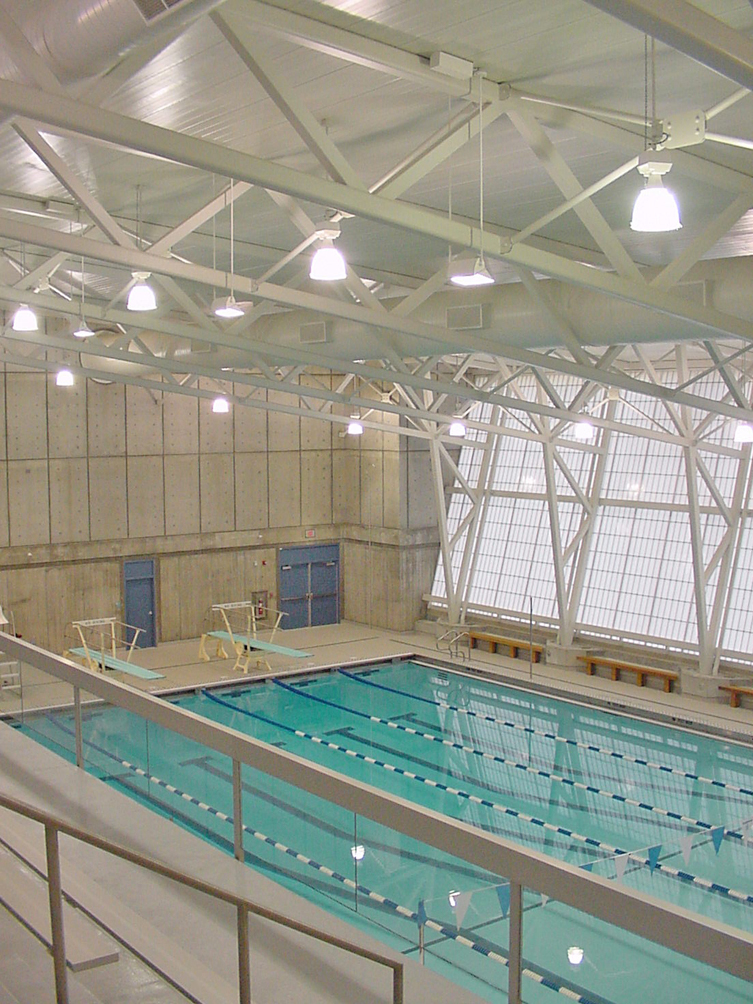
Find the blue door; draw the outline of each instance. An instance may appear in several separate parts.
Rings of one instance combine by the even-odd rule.
[[[319,545],[281,549],[279,558],[280,610],[285,614],[281,626],[284,630],[339,622],[339,545],[330,545]]]
[[[155,580],[154,560],[124,561],[124,592],[125,604],[124,619],[127,624],[141,629],[137,642],[137,647],[153,647],[156,643],[155,592]],[[126,640],[130,643],[133,632],[127,632],[128,636]]]

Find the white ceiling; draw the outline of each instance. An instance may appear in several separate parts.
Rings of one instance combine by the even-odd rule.
[[[80,252],[86,250],[86,298],[93,325],[147,331],[149,319],[124,316],[122,294],[134,265],[106,251],[112,237],[89,231],[96,244],[74,243],[98,213],[136,235],[136,188],[140,185],[143,246],[145,250],[227,187],[231,170],[247,182],[258,178],[258,159],[299,172],[280,179],[280,190],[297,193],[287,212],[260,186],[253,187],[235,203],[235,281],[237,298],[285,311],[273,329],[265,319],[240,326],[247,354],[233,357],[249,369],[279,362],[269,344],[298,345],[301,320],[338,315],[327,351],[339,360],[378,353],[384,343],[405,359],[428,352],[421,327],[430,317],[437,350],[474,346],[448,331],[430,299],[392,324],[389,342],[381,314],[446,266],[449,195],[455,222],[479,220],[478,137],[460,144],[399,195],[401,214],[394,218],[384,199],[361,197],[448,125],[472,114],[467,82],[451,81],[428,69],[428,56],[439,50],[464,58],[485,73],[486,99],[498,94],[504,103],[483,132],[488,265],[501,284],[518,283],[521,263],[547,282],[576,341],[595,346],[599,336],[579,332],[579,318],[599,303],[635,302],[641,338],[664,342],[688,322],[687,337],[752,338],[750,284],[721,262],[699,297],[698,286],[647,287],[645,266],[666,266],[685,252],[687,261],[673,279],[708,279],[700,259],[734,259],[753,254],[753,99],[733,80],[662,41],[656,43],[656,115],[663,120],[691,111],[711,112],[706,129],[742,145],[708,140],[677,152],[668,183],[679,199],[684,227],[673,235],[637,235],[629,230],[630,211],[642,180],[633,168],[581,204],[586,223],[571,209],[507,253],[507,240],[571,196],[619,168],[643,148],[644,37],[641,31],[581,0],[329,0],[182,2],[147,26],[132,0],[0,1],[0,72],[22,88],[0,87],[0,297],[9,317],[22,294],[23,274],[57,255],[51,286],[26,295],[50,319],[77,313],[80,293]],[[229,210],[208,217],[172,247],[170,288],[160,287],[161,353],[188,339],[229,349],[227,331],[209,316],[208,304],[231,283],[191,266],[229,270]],[[349,287],[323,288],[307,279],[310,247],[279,269],[256,296],[251,285],[298,245],[311,223],[351,205],[360,210],[343,218],[339,245],[356,273]],[[526,310],[494,289],[496,330],[485,332],[475,347],[486,352],[510,319],[519,345],[538,345],[537,320],[543,308],[533,291]],[[685,8],[712,16],[720,30],[733,29],[746,53],[752,51],[753,5],[747,0],[707,0]],[[151,135],[138,129],[116,146],[106,112],[160,127],[173,160],[150,157]],[[57,172],[18,132],[19,123],[41,135],[63,162]],[[201,170],[182,142],[185,136],[208,141]],[[250,70],[238,48],[257,56],[273,85]],[[335,168],[323,166],[311,146],[334,148]],[[7,329],[3,342],[8,359],[22,351]],[[70,31],[56,34],[48,12],[54,7]],[[460,240],[453,243],[453,254],[476,254]],[[455,230],[475,247],[479,231]],[[577,296],[595,291],[595,305],[576,303]],[[716,106],[738,92],[740,97],[717,115]],[[293,103],[286,115],[275,86]],[[359,284],[359,276],[373,288],[379,305]],[[714,38],[702,40],[714,64]],[[336,176],[343,157],[348,185]],[[39,336],[40,349],[62,347]],[[740,71],[753,79],[753,59]],[[341,191],[321,184],[332,176]],[[67,329],[55,319],[56,339]]]

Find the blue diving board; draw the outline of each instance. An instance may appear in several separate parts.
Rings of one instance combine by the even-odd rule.
[[[294,658],[310,658],[311,654],[303,651],[240,635],[233,636],[229,632],[218,630],[208,632],[208,636],[232,643],[242,644],[245,647],[282,655]]]
[[[108,654],[104,654],[99,650],[89,649],[88,658],[101,665],[104,659],[105,668],[112,670],[120,671],[144,680],[163,679],[164,675],[138,666],[120,659]],[[87,650],[82,647],[70,649],[70,654],[87,659]]]

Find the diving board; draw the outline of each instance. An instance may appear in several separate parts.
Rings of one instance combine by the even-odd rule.
[[[145,680],[164,679],[164,675],[144,668],[101,651],[93,650],[83,647],[69,649],[69,654],[86,660],[89,664],[89,668],[94,669],[102,668],[121,672]]]
[[[273,640],[284,613],[267,607],[259,607],[255,601],[236,601],[231,603],[213,604],[209,612],[210,626],[212,620],[221,619],[225,628],[210,629],[202,634],[199,649],[199,657],[206,661],[210,659],[206,646],[209,638],[213,638],[217,641],[216,658],[229,658],[224,646],[227,641],[235,652],[236,661],[232,669],[247,673],[250,660],[254,651],[258,653],[258,663],[263,662],[271,672],[271,668],[263,653],[276,654],[292,658],[310,658],[311,654],[300,650],[275,644]],[[269,612],[276,616],[269,642],[257,638],[257,623],[260,616],[265,617]],[[245,619],[245,624],[234,631],[229,618],[239,615]]]

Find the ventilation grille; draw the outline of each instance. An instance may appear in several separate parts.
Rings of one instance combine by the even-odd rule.
[[[327,342],[327,327],[326,322],[316,322],[305,324],[300,326],[300,342],[306,344],[314,344]]]
[[[146,22],[150,22],[163,14],[187,1],[185,0],[133,0]]]
[[[477,304],[478,305],[458,306],[448,307],[446,313],[446,324],[447,328],[455,330],[463,330],[480,329],[484,327],[484,316],[483,305]]]

